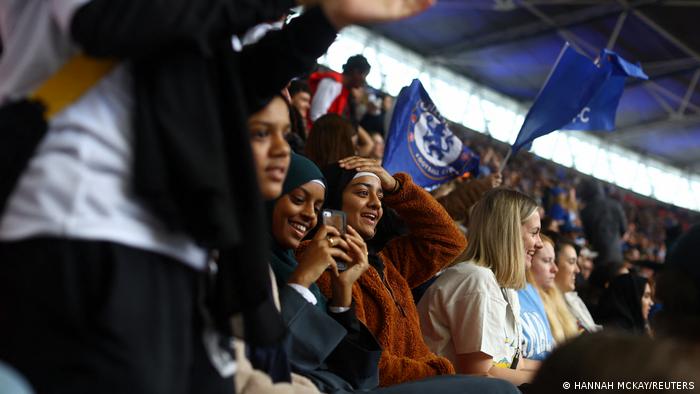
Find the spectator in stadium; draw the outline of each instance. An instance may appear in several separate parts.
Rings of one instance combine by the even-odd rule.
[[[557,271],[555,278],[555,282],[560,291],[565,294],[572,291],[575,291],[575,285],[576,277],[580,270],[578,266],[578,256],[577,256],[575,244],[567,238],[559,235],[553,236],[556,243],[555,247]]]
[[[700,224],[695,224],[686,233],[679,236],[675,241],[666,258],[664,269],[659,273],[656,284],[656,297],[662,305],[661,311],[654,315],[652,325],[655,335],[660,336],[674,337],[700,343],[700,263]]]
[[[623,263],[622,248],[622,235],[627,231],[627,222],[625,214],[619,202],[605,195],[601,183],[590,178],[582,181],[578,188],[578,196],[584,204],[580,214],[586,238],[592,245],[593,249],[599,253],[595,261],[596,269],[606,270],[608,264],[619,264]]]
[[[700,356],[700,349],[675,340],[665,339],[654,339],[629,333],[605,331],[591,335],[583,335],[556,349],[553,353],[542,365],[530,389],[534,393],[555,393],[580,390],[589,393],[623,392],[628,390],[649,393],[685,391],[698,391]]]
[[[279,196],[290,167],[290,149],[285,140],[290,128],[290,106],[286,101],[286,96],[278,95],[273,98],[268,105],[248,118],[248,129],[259,188],[263,198],[270,200]],[[237,365],[235,379],[236,393],[247,394],[257,394],[271,390],[279,393],[310,394],[317,394],[318,390],[312,382],[302,376],[292,373],[285,347],[280,344],[267,346],[247,345],[242,339],[236,338],[234,344]],[[277,288],[273,282],[272,291],[277,309],[279,309],[279,302]]]
[[[279,284],[282,314],[290,330],[291,350],[289,357],[294,370],[307,377],[323,392],[367,392],[389,394],[425,393],[434,390],[444,393],[458,394],[467,391],[477,391],[511,393],[516,390],[509,385],[481,378],[444,376],[396,385],[382,389],[377,388],[381,347],[365,325],[358,320],[352,300],[352,285],[369,268],[367,246],[352,225],[347,225],[347,234],[341,235],[334,227],[321,226],[299,256],[295,257],[293,250],[297,248],[302,238],[316,225],[325,196],[324,180],[321,172],[309,159],[293,154],[289,171],[285,181],[282,196],[273,203],[268,204],[273,242],[271,262]],[[320,293],[315,281],[326,270],[331,278],[331,295],[328,299]],[[336,261],[348,263],[347,271],[339,271]]]
[[[559,227],[567,226],[571,226],[570,214],[567,208],[567,195],[564,189],[560,187],[554,187],[549,189],[549,199],[551,202],[549,207],[547,210],[547,216],[558,223]]]
[[[502,181],[502,177],[500,173],[495,172],[490,174],[485,177],[477,179],[468,179],[466,180],[458,179],[453,182],[453,187],[446,195],[437,197],[437,201],[441,204],[452,218],[452,219],[461,224],[468,226],[470,209],[488,191],[501,185]]]
[[[384,387],[404,382],[413,381],[432,376],[454,374],[454,369],[450,361],[431,352],[422,340],[417,312],[410,289],[423,283],[451,262],[464,248],[466,241],[442,207],[425,191],[413,183],[409,175],[401,173],[391,176],[375,160],[356,157],[351,157],[324,169],[324,174],[329,186],[326,208],[343,210],[347,215],[347,222],[357,230],[366,241],[375,237],[377,226],[384,214],[384,205],[394,209],[408,226],[408,234],[391,240],[379,250],[370,254],[370,269],[361,277],[353,288],[353,296],[358,318],[366,324],[381,344],[383,352],[379,367],[380,385]],[[326,296],[332,294],[330,273],[324,273],[319,280],[319,285]]]
[[[292,106],[297,109],[302,118],[307,119],[311,104],[311,91],[307,81],[305,80],[297,79],[290,82],[288,89]]]
[[[26,153],[27,167],[17,169],[18,182],[2,192],[6,204],[0,218],[0,357],[20,370],[39,392],[106,393],[229,393],[233,391],[227,341],[219,341],[214,334],[229,335],[228,320],[235,311],[245,314],[246,338],[261,343],[275,342],[284,334],[278,315],[268,313],[268,271],[265,263],[262,209],[244,125],[248,112],[259,109],[295,75],[306,71],[333,41],[338,29],[355,22],[379,22],[409,16],[426,8],[431,2],[398,0],[349,2],[321,0],[280,32],[272,32],[237,55],[231,48],[231,37],[264,20],[276,20],[293,2],[275,1],[239,3],[212,1],[152,3],[102,0],[80,1],[11,0],[0,3],[3,51],[0,61],[0,98],[3,119],[21,125],[18,142],[23,141],[27,124],[44,124],[42,107],[27,101],[11,105],[53,74],[76,53],[115,59],[119,62],[94,85],[51,120],[46,138]],[[199,284],[208,259],[199,245],[237,247],[234,262],[221,255],[217,290],[231,291],[206,311],[199,301],[205,290]],[[257,326],[250,310],[260,311],[263,325]],[[20,145],[2,143],[3,156]],[[220,325],[206,328],[208,311]],[[284,175],[279,167],[267,175]],[[203,347],[203,335],[213,346]],[[34,123],[18,121],[24,115]]]
[[[385,145],[384,137],[381,133],[377,132],[369,132],[373,142],[373,147],[370,153],[369,157],[381,161],[383,160]]]
[[[304,119],[296,108],[290,105],[289,109],[291,122],[291,129],[286,138],[293,152],[300,154],[304,154],[307,137],[306,125]]]
[[[559,222],[548,216],[544,216],[542,219],[542,231],[557,232],[558,234],[559,230]]]
[[[384,99],[384,95],[379,92],[373,91],[367,93],[367,109],[359,124],[371,135],[378,134],[383,137],[386,133],[385,130],[385,121],[387,108],[383,105]]]
[[[612,280],[601,298],[595,314],[596,321],[602,324],[608,329],[614,328],[629,331],[635,333],[648,333],[648,315],[653,302],[651,298],[651,289],[647,279],[632,273],[627,273],[616,277]]]
[[[588,308],[575,290],[576,276],[579,271],[577,262],[578,258],[576,252],[575,244],[571,241],[556,233],[546,233],[554,241],[555,259],[558,270],[555,277],[555,284],[560,292],[564,295],[567,305],[572,315],[576,318],[578,327],[587,332],[594,332],[600,330],[602,327],[596,324],[591,315]]]
[[[530,382],[538,365],[537,361],[525,359],[522,355],[520,327],[519,323],[520,305],[516,291],[526,286],[526,267],[542,244],[539,236],[540,226],[538,207],[535,201],[527,195],[511,189],[498,188],[488,192],[472,208],[469,227],[469,242],[466,250],[458,263],[445,270],[427,290],[418,306],[423,336],[431,350],[450,359],[459,373],[485,375],[504,379],[516,385],[521,385]]]
[[[541,234],[543,247],[535,252],[530,264],[526,264],[526,287],[517,291],[520,307],[520,314],[519,319],[523,335],[523,343],[522,356],[528,359],[541,361],[548,357],[554,346],[554,338],[544,301],[542,287],[546,286],[553,287],[553,281],[556,270],[553,248]]]
[[[528,273],[527,278],[529,283],[533,283],[537,289],[543,301],[544,307],[554,341],[558,344],[570,338],[577,336],[579,332],[575,318],[569,310],[562,294],[555,282],[556,273],[559,271],[555,261],[554,242],[550,237],[542,234],[543,248],[537,251],[533,259],[532,266]]]
[[[356,117],[356,99],[352,93],[352,89],[364,88],[371,67],[366,58],[360,54],[349,57],[343,67],[342,74],[334,71],[316,72],[309,77],[309,84],[312,94],[311,106],[309,114],[310,120],[314,122],[323,115],[327,113],[332,113],[340,115],[349,120],[353,126],[357,126],[359,120]]]
[[[310,160],[298,155],[293,155],[289,173],[285,181],[281,196],[268,206],[273,242],[271,264],[278,283],[283,317],[290,330],[291,346],[290,360],[293,368],[311,379],[322,392],[341,390],[350,391],[375,388],[378,383],[377,365],[381,352],[381,348],[366,327],[358,321],[351,305],[351,295],[352,285],[368,268],[366,244],[352,226],[348,226],[346,234],[342,235],[334,227],[322,226],[308,245],[304,254],[296,258],[293,253],[303,238],[316,226],[319,213],[325,198],[325,184],[320,170]],[[327,301],[315,283],[318,278],[327,268],[331,270],[333,294]],[[339,273],[336,261],[342,261],[349,265],[347,270]]]
[[[312,160],[315,164],[321,168],[333,163],[337,163],[341,159],[355,155],[357,151],[357,135],[356,131],[352,126],[349,121],[335,114],[328,114],[319,118],[314,124],[306,144],[305,151],[305,156]]]
[[[291,133],[287,134],[287,139],[293,151],[299,154],[303,154],[308,136],[309,125],[307,123],[308,113],[310,106],[310,90],[306,81],[299,79],[295,79],[289,84],[287,89],[291,104],[290,110],[291,124]]]
[[[578,256],[578,261],[580,273],[584,281],[588,280],[592,272],[593,268],[593,261],[598,254],[592,250],[585,246],[581,248],[581,251]]]

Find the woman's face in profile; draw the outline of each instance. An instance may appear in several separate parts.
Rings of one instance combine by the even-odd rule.
[[[564,245],[556,257],[558,271],[555,278],[555,281],[560,290],[565,293],[575,290],[575,282],[576,274],[581,271],[578,268],[576,251],[572,245]]]
[[[524,248],[526,269],[530,269],[532,263],[532,259],[535,254],[543,245],[540,236],[540,227],[541,225],[539,212],[535,211],[521,225],[521,231]]]
[[[545,289],[552,288],[555,284],[554,282],[556,274],[558,270],[557,266],[554,261],[555,255],[553,247],[551,243],[545,242],[542,249],[538,250],[534,256],[532,262],[531,272],[535,282],[540,288]]]

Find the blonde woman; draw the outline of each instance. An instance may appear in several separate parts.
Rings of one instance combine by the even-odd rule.
[[[521,357],[521,331],[518,319],[521,310],[516,291],[526,286],[526,269],[536,251],[542,247],[540,236],[540,218],[536,202],[525,194],[505,188],[497,188],[488,192],[473,207],[470,215],[469,238],[468,246],[459,263],[447,269],[426,292],[418,306],[423,337],[432,351],[449,359],[458,373],[498,377],[517,385],[530,382],[539,363]]]
[[[527,281],[535,287],[543,302],[544,308],[554,342],[558,344],[579,334],[576,319],[569,310],[563,295],[556,285],[555,278],[558,271],[558,267],[555,260],[554,241],[543,233],[541,237],[543,244],[543,248],[537,251],[533,259],[532,265],[527,274]]]

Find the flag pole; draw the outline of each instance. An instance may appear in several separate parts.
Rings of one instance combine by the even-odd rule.
[[[513,152],[512,147],[508,152],[506,156],[500,165],[498,173],[501,175],[510,158]]]

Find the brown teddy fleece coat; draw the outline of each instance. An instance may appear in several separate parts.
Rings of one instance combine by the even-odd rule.
[[[396,210],[410,230],[409,234],[390,241],[379,254],[385,266],[383,279],[373,266],[353,285],[353,295],[357,316],[377,338],[383,350],[379,366],[380,386],[387,386],[437,375],[454,374],[454,368],[448,360],[431,352],[423,341],[419,320],[411,289],[425,282],[450,263],[462,252],[467,242],[445,210],[431,195],[415,184],[407,174],[395,174],[402,187],[396,194],[385,194],[384,203]],[[317,283],[325,295],[330,298],[331,294],[330,272],[326,272],[319,279]]]

